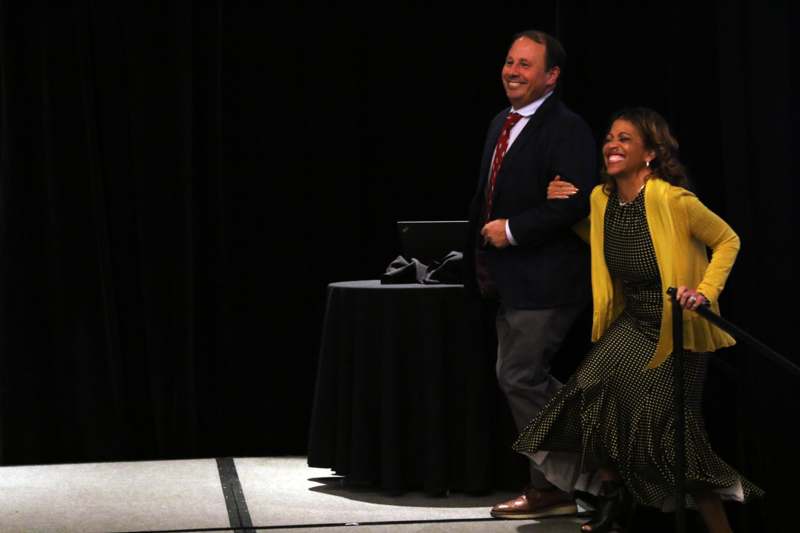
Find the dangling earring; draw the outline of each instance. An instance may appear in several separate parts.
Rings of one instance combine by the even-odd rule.
[[[648,160],[646,160],[646,167],[648,167],[649,169],[650,165],[650,161]]]

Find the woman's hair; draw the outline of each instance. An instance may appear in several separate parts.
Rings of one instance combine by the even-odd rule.
[[[680,161],[678,156],[679,146],[677,141],[670,131],[669,126],[664,118],[654,110],[642,107],[624,109],[613,114],[609,122],[609,130],[614,121],[621,119],[625,120],[634,125],[642,136],[645,149],[655,152],[655,158],[649,163],[652,174],[674,185],[689,188],[690,184],[685,167]],[[601,173],[603,179],[605,192],[612,192],[616,186],[613,178],[607,174],[604,161]]]

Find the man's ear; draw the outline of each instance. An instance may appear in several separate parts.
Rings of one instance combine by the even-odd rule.
[[[547,84],[551,86],[555,86],[560,76],[560,66],[555,66],[549,70],[546,74],[547,78]]]

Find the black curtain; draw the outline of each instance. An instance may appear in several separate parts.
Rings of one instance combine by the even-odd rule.
[[[782,302],[794,303],[791,207],[797,83],[790,78],[790,32],[797,10],[787,2],[696,2],[689,11],[679,4],[628,1],[601,3],[561,0],[464,9],[378,5],[365,9],[298,4],[280,9],[257,2],[112,3],[89,0],[61,3],[2,1],[0,7],[0,459],[6,464],[234,455],[304,453],[326,286],[331,281],[376,278],[399,251],[394,225],[397,219],[463,218],[478,177],[479,154],[489,119],[506,104],[498,77],[511,34],[533,26],[559,35],[569,54],[563,80],[563,100],[586,118],[600,141],[610,112],[627,105],[646,105],[661,111],[673,126],[700,198],[732,224],[742,238],[743,248],[721,303],[724,315],[799,363],[790,345],[791,315],[772,312]],[[797,382],[741,345],[720,354],[725,363],[708,378],[708,429],[721,454],[769,492],[766,501],[735,510],[737,523],[754,531],[779,531],[788,519],[788,484],[799,472],[788,430],[800,413]]]

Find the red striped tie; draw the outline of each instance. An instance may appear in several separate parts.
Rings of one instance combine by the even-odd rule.
[[[511,130],[516,123],[522,118],[522,115],[513,112],[507,116],[496,145],[491,171],[486,194],[487,200],[485,214],[486,212],[486,220],[490,220],[492,204],[495,188],[496,179],[502,164],[508,145]]]

